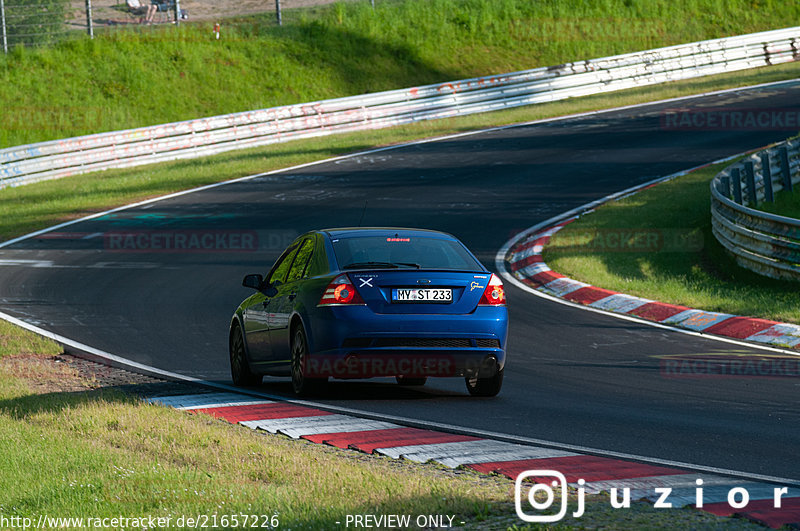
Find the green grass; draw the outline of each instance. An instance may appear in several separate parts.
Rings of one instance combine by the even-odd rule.
[[[364,5],[342,5],[287,14],[287,26],[276,29],[268,16],[224,22],[222,42],[211,41],[207,24],[114,32],[41,50],[18,49],[0,60],[1,146],[158,123],[527,68],[787,25],[800,11],[795,3],[736,1],[731,2],[607,1],[529,2],[525,0],[418,0],[398,3],[380,0],[374,13]],[[77,376],[46,361],[59,347],[0,322],[0,511],[3,515],[122,516],[254,513],[279,514],[282,526],[321,529],[348,513],[457,514],[478,528],[486,517],[509,518],[508,526],[520,523],[509,506],[514,497],[509,482],[488,483],[470,474],[448,475],[432,467],[408,467],[383,459],[369,459],[275,436],[264,436],[199,415],[192,415],[143,404],[115,391],[59,391]],[[410,139],[797,76],[797,66],[790,65],[510,111],[244,151],[212,158],[92,174],[0,191],[0,240],[109,207],[225,179]],[[662,511],[640,503],[625,511],[610,510],[605,499],[590,497],[585,518],[564,524],[594,527],[710,527],[748,524],[691,510]]]
[[[88,389],[89,384],[63,363],[52,363],[52,357],[63,352],[56,344],[0,320],[0,511],[3,517],[47,515],[57,517],[116,517],[171,516],[174,522],[179,516],[248,514],[278,515],[281,528],[327,529],[347,514],[375,513],[398,514],[449,514],[468,521],[513,514],[511,484],[468,475],[457,477],[434,468],[399,466],[389,459],[370,459],[352,452],[342,452],[279,436],[267,436],[202,415],[194,415],[144,403],[115,389]]]
[[[208,22],[172,26],[102,30],[94,40],[74,39],[50,48],[34,49],[17,48],[0,58],[0,108],[4,116],[0,128],[0,147],[194,118],[530,68],[736,34],[785,27],[800,19],[800,3],[765,0],[608,0],[593,2],[578,0],[537,1],[523,0],[380,0],[374,12],[366,0],[304,10],[286,10],[285,25],[277,28],[272,14],[222,21],[222,40],[214,40]]]
[[[544,251],[544,259],[552,269],[568,276],[600,287],[660,301],[708,310],[767,318],[787,322],[800,323],[800,293],[794,283],[765,278],[739,267],[718,243],[711,232],[709,181],[729,162],[695,172],[604,206],[572,223],[555,235]],[[645,231],[649,234],[679,236],[673,245],[648,252],[615,252],[599,249],[599,242],[610,241],[607,235],[627,233],[633,230]]]
[[[51,341],[32,333],[19,328],[5,321],[0,320],[0,359],[6,356],[24,354],[35,354],[56,355],[62,352],[60,347]]]
[[[793,218],[800,219],[800,185],[795,185],[792,192],[782,191],[775,194],[775,202],[771,203],[765,202],[758,205],[758,210]]]
[[[278,515],[282,528],[324,529],[343,519],[346,514],[376,513],[395,514],[452,514],[460,520],[474,520],[482,507],[491,506],[488,514],[509,513],[509,485],[476,482],[472,477],[444,479],[434,471],[400,468],[385,460],[363,460],[278,436],[260,436],[246,429],[199,415],[190,415],[156,406],[148,406],[120,393],[101,391],[32,395],[19,393],[17,385],[8,391],[0,380],[0,503],[5,517],[45,514],[64,517],[169,516],[208,514]]]
[[[276,435],[262,434],[200,414],[195,415],[145,403],[116,389],[95,389],[65,363],[54,363],[51,356],[61,351],[55,344],[0,322],[0,345],[18,345],[21,353],[0,356],[0,513],[4,518],[48,516],[58,518],[171,517],[170,529],[192,527],[178,524],[177,518],[201,515],[277,515],[280,529],[339,529],[348,514],[452,515],[468,529],[504,529],[523,524],[513,512],[513,481],[464,471],[456,472],[321,446]],[[586,496],[586,513],[580,520],[566,519],[561,525],[613,528],[756,528],[749,523],[688,509],[665,511],[639,501],[623,511],[610,508],[607,496]]]

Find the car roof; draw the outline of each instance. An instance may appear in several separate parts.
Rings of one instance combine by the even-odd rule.
[[[320,232],[326,233],[332,238],[364,237],[367,236],[392,235],[397,235],[405,237],[436,237],[456,240],[455,236],[448,233],[434,230],[413,228],[385,227],[347,227],[341,228],[322,229]]]

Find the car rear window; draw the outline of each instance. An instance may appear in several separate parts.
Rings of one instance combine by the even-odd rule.
[[[482,267],[460,242],[449,239],[413,236],[382,236],[367,236],[336,238],[332,240],[334,250],[340,269],[363,264],[363,268],[369,268],[369,263],[375,263],[379,267],[389,267],[393,264],[399,267],[412,267],[416,265],[425,269],[442,269],[482,271]]]

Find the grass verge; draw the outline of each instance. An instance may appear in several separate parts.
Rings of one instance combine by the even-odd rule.
[[[800,294],[793,283],[765,278],[739,267],[716,240],[711,231],[710,199],[709,182],[728,162],[702,169],[604,206],[572,223],[556,234],[545,249],[544,259],[552,269],[575,279],[605,288],[655,300],[713,311],[767,318],[785,322],[800,323]],[[619,240],[630,244],[624,249],[620,249]],[[635,237],[636,233],[643,235],[638,241]]]
[[[81,38],[43,49],[14,48],[8,55],[0,53],[0,107],[3,119],[0,129],[0,147],[309,101],[525,69],[783,27],[800,19],[800,3],[742,0],[605,0],[599,3],[576,0],[537,2],[522,0],[380,0],[373,11],[367,0],[299,10],[285,9],[284,26],[277,27],[273,13],[223,20],[221,40],[214,39],[209,22],[187,22],[178,27],[140,27],[102,31],[92,40]]]
[[[513,483],[505,478],[479,475],[465,470],[455,471],[340,450],[275,435],[263,434],[208,417],[146,404],[119,389],[98,387],[104,382],[88,379],[61,356],[59,346],[0,320],[0,512],[4,518],[85,518],[171,518],[169,528],[192,527],[178,524],[178,518],[217,518],[218,527],[236,527],[230,515],[255,515],[276,516],[281,529],[325,529],[342,527],[347,515],[411,515],[413,523],[418,515],[453,515],[456,529],[526,529],[513,510]],[[610,508],[607,496],[588,496],[585,515],[580,519],[565,519],[561,525],[613,528],[756,528],[745,521],[717,517],[690,509],[663,511],[641,502],[621,511]],[[79,528],[76,522],[46,520],[45,527]],[[146,523],[127,527],[151,527]],[[136,392],[136,384],[125,388]]]
[[[758,205],[758,209],[762,211],[793,218],[800,219],[800,186],[796,185],[792,192],[785,191],[781,191],[775,194],[775,201],[772,203],[765,202]]]
[[[502,125],[718,90],[794,78],[800,76],[800,64],[789,64],[692,80],[580,98],[504,111],[420,123],[376,131],[354,133],[234,152],[212,157],[119,170],[111,170],[0,190],[0,240],[5,240],[67,220],[132,202],[206,184],[286,167],[380,146],[494,126]]]

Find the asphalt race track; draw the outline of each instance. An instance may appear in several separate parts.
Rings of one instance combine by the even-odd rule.
[[[234,307],[251,292],[240,285],[244,273],[266,272],[286,243],[308,229],[356,225],[364,212],[362,225],[425,227],[455,233],[493,270],[495,252],[512,234],[572,208],[639,183],[789,137],[795,133],[785,130],[665,130],[660,117],[665,108],[702,106],[723,109],[800,110],[800,86],[798,82],[482,133],[377,152],[217,187],[82,222],[0,250],[0,310],[99,349],[162,369],[228,383],[227,328]],[[800,480],[796,446],[800,437],[799,378],[667,378],[661,371],[662,356],[721,353],[758,354],[762,351],[686,335],[563,306],[507,285],[511,324],[505,386],[496,399],[470,399],[461,379],[431,381],[422,389],[403,389],[386,380],[333,383],[327,404],[590,447]],[[216,249],[205,252],[171,252],[143,249],[113,249],[115,233],[158,230],[188,237],[214,233]],[[288,379],[266,379],[262,391],[290,396]],[[255,252],[236,252],[223,248],[256,237],[260,247]]]

